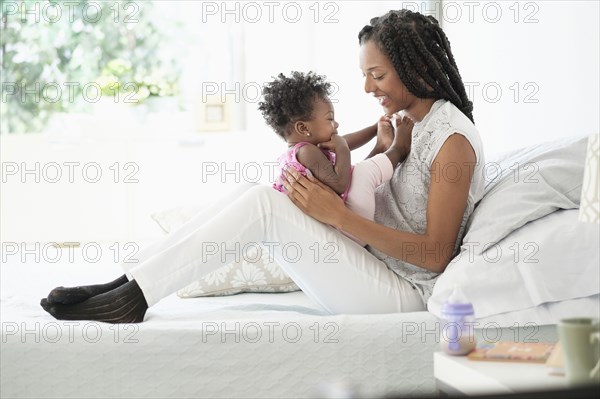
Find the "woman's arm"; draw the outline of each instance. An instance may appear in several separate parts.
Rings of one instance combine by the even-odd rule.
[[[414,234],[390,228],[361,217],[347,209],[339,198],[316,180],[289,176],[288,191],[292,190],[289,196],[295,204],[308,214],[318,220],[336,227],[367,243],[371,246],[393,257],[438,273],[442,273],[450,261],[465,210],[470,186],[476,160],[475,154],[468,140],[463,135],[455,134],[447,139],[432,164],[431,171],[431,180],[427,208],[427,231],[423,234]],[[457,170],[444,167],[451,164],[459,167],[456,175],[445,175],[439,171]]]

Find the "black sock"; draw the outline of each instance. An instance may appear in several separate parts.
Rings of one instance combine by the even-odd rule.
[[[45,297],[41,300],[40,304],[46,311],[59,320],[91,320],[112,323],[137,323],[142,322],[148,306],[143,294],[136,281],[132,280],[112,290],[92,297],[80,303],[68,305],[51,303]]]
[[[71,287],[57,287],[52,290],[47,297],[47,302],[55,304],[71,304],[80,303],[92,297],[115,289],[128,282],[126,275],[122,275],[122,276],[113,281],[105,284]]]

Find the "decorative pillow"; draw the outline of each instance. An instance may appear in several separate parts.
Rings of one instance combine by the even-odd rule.
[[[239,262],[233,262],[211,273],[181,289],[176,293],[183,298],[209,296],[220,296],[231,295],[246,292],[259,292],[266,293],[299,291],[297,286],[270,257],[266,248],[260,247],[261,253],[257,255],[257,247],[253,246],[243,257],[251,262],[243,259]]]
[[[465,248],[452,261],[438,279],[428,303],[428,310],[439,317],[442,304],[450,294],[455,284],[459,284],[466,297],[473,303],[477,320],[490,320],[489,317],[528,309],[536,313],[545,324],[552,324],[557,322],[542,304],[561,303],[561,314],[581,315],[580,303],[572,299],[595,296],[597,302],[600,291],[600,247],[600,231],[598,224],[578,222],[579,209],[555,211],[551,214],[529,223],[515,231],[480,255]]]
[[[233,262],[228,264],[181,289],[176,293],[183,298],[232,295],[245,292],[261,292],[268,293],[297,291],[301,290],[292,280],[270,257],[267,248],[259,246],[261,252],[259,256],[257,247],[253,246],[242,258],[240,262]],[[180,207],[156,213],[151,216],[167,234],[185,223],[202,209],[197,206],[191,207]]]
[[[497,243],[513,231],[529,222],[549,214],[559,209],[571,209],[579,207],[587,142],[587,137],[563,139],[526,148],[511,152],[493,162],[488,162],[485,169],[487,181],[484,196],[476,206],[466,227],[466,234],[463,239],[464,243],[476,244],[474,251],[479,255],[485,251],[486,247]]]

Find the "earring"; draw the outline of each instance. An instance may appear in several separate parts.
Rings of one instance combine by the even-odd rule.
[[[310,136],[312,134],[308,133],[307,132],[307,136]]]

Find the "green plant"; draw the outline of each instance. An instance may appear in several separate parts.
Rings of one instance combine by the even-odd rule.
[[[57,112],[88,111],[100,93],[108,96],[111,82],[102,81],[111,75],[104,75],[104,71],[116,68],[115,60],[124,60],[121,73],[132,73],[130,82],[119,81],[117,86],[112,89],[122,91],[127,83],[135,84],[137,75],[144,77],[160,72],[163,80],[159,80],[157,85],[142,78],[137,96],[147,91],[165,95],[176,93],[179,72],[173,55],[165,56],[160,51],[166,47],[167,37],[178,28],[177,21],[167,21],[156,15],[154,2],[140,1],[120,1],[100,2],[81,0],[75,2],[63,1],[16,1],[0,0],[2,12],[0,27],[0,77],[2,88],[2,96],[0,106],[0,133],[22,133],[43,131],[51,116]],[[61,17],[57,19],[51,11],[61,9]],[[21,8],[31,12],[20,13]]]
[[[101,88],[102,94],[116,98],[126,98],[133,101],[127,102],[142,103],[149,97],[157,97],[172,96],[178,94],[178,86],[169,73],[157,68],[148,71],[146,67],[141,67],[137,70],[134,70],[130,62],[122,59],[115,59],[108,62],[97,81]]]

